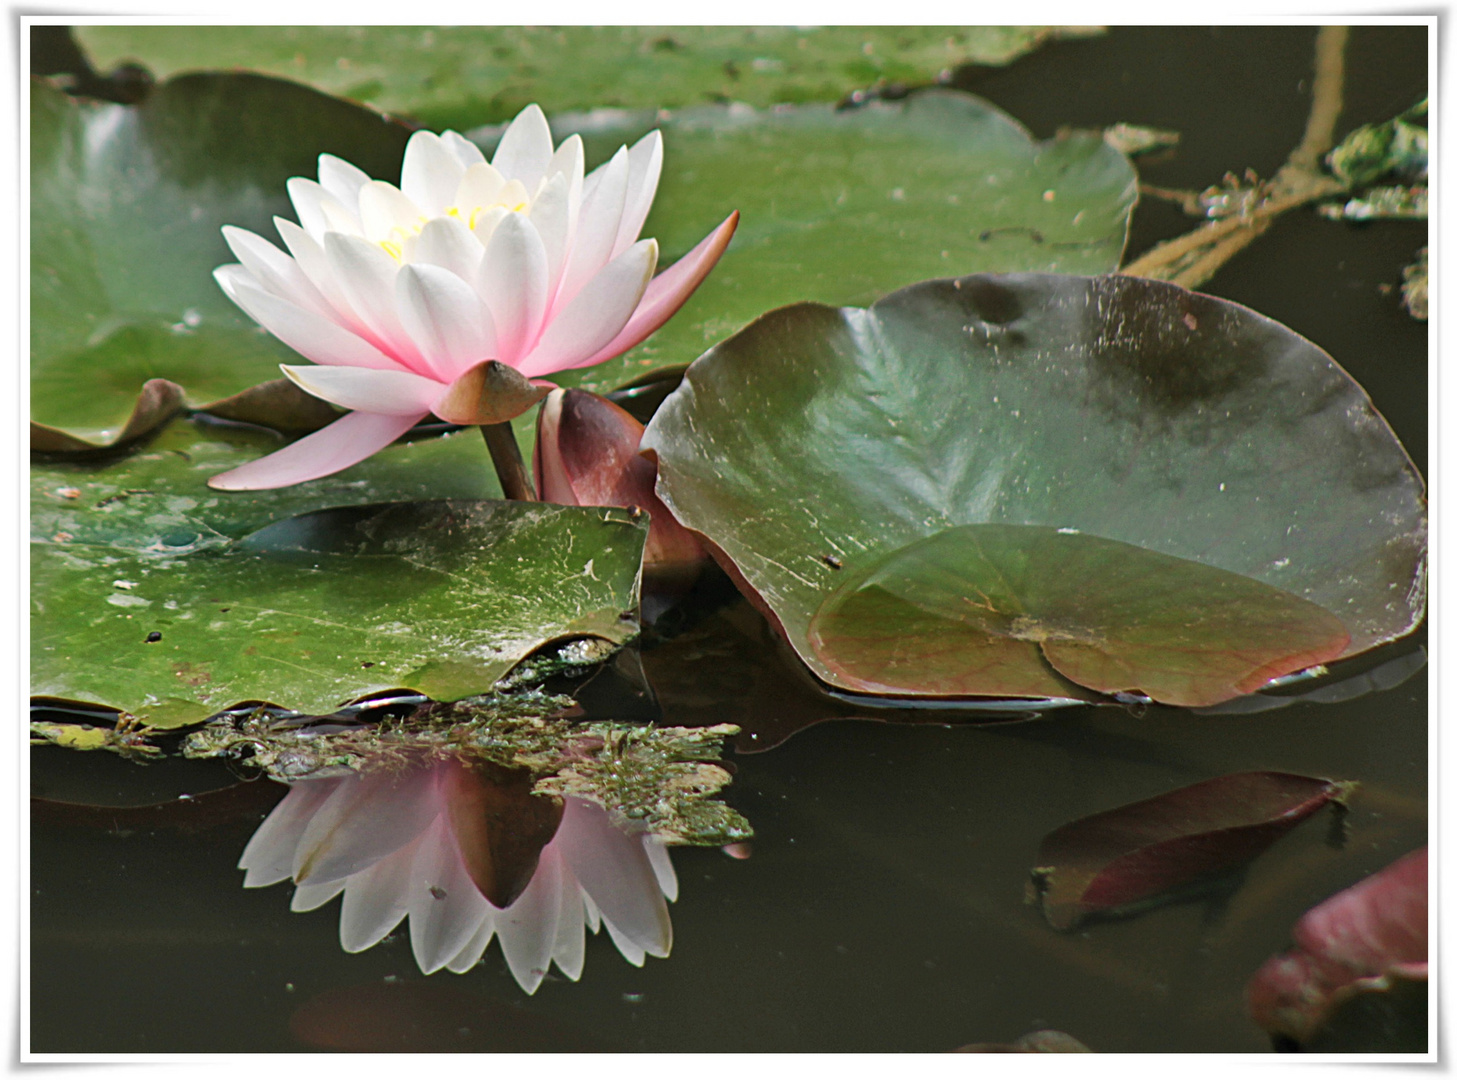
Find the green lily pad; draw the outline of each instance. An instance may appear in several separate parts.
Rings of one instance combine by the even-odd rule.
[[[397,177],[409,130],[384,116],[300,86],[245,73],[189,75],[158,85],[140,106],[74,101],[40,79],[31,81],[31,323],[32,419],[67,430],[119,428],[126,421],[143,381],[161,376],[179,384],[200,403],[278,376],[277,363],[295,360],[295,354],[261,331],[226,298],[210,275],[215,266],[233,261],[219,230],[228,223],[271,236],[273,215],[293,215],[284,185],[291,176],[314,176],[319,152],[335,153],[378,176]]]
[[[128,550],[99,543],[46,543],[32,545],[32,693],[110,704],[146,720],[149,706],[191,701],[215,711],[239,701],[261,699],[311,713],[326,713],[363,694],[403,686],[446,701],[485,691],[529,653],[550,641],[591,636],[619,645],[638,633],[634,616],[646,519],[623,510],[496,502],[439,500],[329,509],[275,523],[236,542],[197,546],[187,554]]]
[[[200,68],[244,68],[291,79],[438,127],[465,127],[509,119],[533,101],[549,112],[596,107],[672,107],[731,100],[762,106],[791,101],[834,100],[877,81],[926,82],[963,63],[1005,64],[1051,38],[1098,34],[1098,27],[711,27],[700,26],[434,27],[118,26],[77,26],[75,34],[100,70],[124,60],[141,61],[159,77]]]
[[[1204,706],[1256,691],[1272,679],[1340,656],[1350,638],[1341,621],[1322,607],[1251,578],[1123,543],[1042,526],[982,524],[950,528],[869,562],[825,601],[809,624],[809,641],[819,656],[845,682],[871,693],[929,692],[950,697],[989,693],[1028,697],[1066,693],[1070,683],[1108,693],[1138,691],[1169,705]]]
[[[1425,496],[1421,477],[1363,391],[1321,350],[1282,326],[1239,306],[1163,283],[1134,278],[1019,274],[926,282],[890,295],[866,311],[802,304],[771,313],[699,358],[650,424],[642,444],[659,458],[658,495],[681,522],[714,542],[815,675],[837,688],[864,690],[868,643],[880,639],[878,664],[924,650],[925,671],[907,658],[901,696],[1003,694],[1003,683],[946,682],[931,653],[947,650],[946,635],[980,632],[945,616],[974,585],[996,576],[970,559],[975,529],[930,544],[928,538],[967,526],[1036,526],[998,534],[997,569],[1025,559],[1028,582],[1008,591],[1019,603],[998,608],[1014,620],[1066,617],[1088,597],[1077,583],[1049,580],[1095,562],[1107,540],[1141,549],[1136,556],[1113,547],[1118,578],[1168,572],[1150,598],[1125,588],[1085,625],[1106,634],[1124,614],[1169,628],[1193,586],[1229,589],[1257,647],[1244,675],[1221,670],[1235,643],[1222,632],[1188,679],[1225,681],[1227,698],[1249,686],[1249,678],[1327,652],[1335,630],[1298,601],[1323,609],[1344,625],[1347,656],[1408,633],[1425,613]],[[1124,679],[1068,659],[1071,643],[1001,632],[996,641],[1041,664],[1032,694],[1053,696],[1065,679],[1107,690]],[[856,592],[878,572],[918,583],[942,555],[955,555],[933,603],[903,603]],[[1270,668],[1255,623],[1286,624],[1302,628],[1287,663]],[[1048,530],[1074,530],[1084,538],[1046,548]],[[1202,564],[1208,575],[1161,561],[1158,556]],[[1250,579],[1234,588],[1213,570]],[[1173,674],[1183,661],[1171,653],[1162,660]],[[854,675],[839,668],[855,650]],[[811,623],[822,612],[818,650]]]
[[[920,280],[971,273],[1033,270],[1090,273],[1108,272],[1118,266],[1136,193],[1136,175],[1128,160],[1092,132],[1075,132],[1039,143],[1015,120],[971,94],[935,89],[842,111],[824,104],[755,111],[739,105],[688,109],[671,114],[603,112],[552,117],[555,136],[582,133],[591,165],[655,127],[664,133],[663,179],[642,235],[659,239],[664,267],[685,253],[735,208],[742,216],[730,248],[684,308],[642,345],[617,360],[552,377],[559,383],[605,392],[663,365],[685,363],[770,309],[803,300],[866,305],[888,292]],[[476,133],[488,149],[499,133]]]

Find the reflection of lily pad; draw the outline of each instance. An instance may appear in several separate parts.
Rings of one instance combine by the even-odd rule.
[[[792,101],[833,100],[879,79],[927,83],[941,71],[965,63],[1004,64],[1051,38],[1096,34],[1095,27],[801,27],[607,26],[525,27],[319,26],[78,26],[77,35],[100,69],[122,60],[140,60],[160,76],[186,70],[244,67],[292,79],[437,126],[470,126],[507,119],[533,101],[548,111],[592,107],[672,107],[728,99],[760,105]]]
[[[190,554],[125,550],[99,543],[36,544],[33,548],[32,688],[35,693],[108,703],[145,718],[149,706],[178,696],[216,710],[240,700],[264,699],[309,712],[328,712],[350,697],[402,685],[443,700],[485,691],[528,653],[551,640],[588,635],[619,644],[636,634],[637,581],[647,523],[619,510],[444,500],[322,511],[274,524],[235,543],[200,546]]]
[[[1139,691],[1170,705],[1206,705],[1260,689],[1268,680],[1339,656],[1350,638],[1340,620],[1319,606],[1248,577],[1121,543],[1040,526],[970,525],[949,529],[870,562],[825,601],[809,626],[809,642],[841,681],[867,692],[896,693],[915,690],[943,695],[994,694],[1031,696],[1069,692],[1057,672],[1078,685],[1105,692]]]
[[[867,311],[802,304],[769,314],[699,359],[648,428],[643,444],[659,456],[659,495],[679,519],[721,548],[815,674],[837,687],[862,688],[823,658],[811,641],[810,621],[832,593],[905,547],[961,525],[1040,526],[1025,537],[1066,529],[1242,576],[1323,608],[1343,622],[1353,654],[1410,631],[1425,607],[1425,505],[1423,484],[1393,434],[1358,386],[1320,350],[1278,324],[1232,304],[1155,281],[1027,274],[924,283],[891,295]],[[1054,661],[1064,675],[1111,687],[1114,680]],[[1257,659],[1229,684],[1228,697],[1239,691],[1265,662]],[[1324,655],[1333,635],[1313,628],[1311,655]],[[946,693],[933,683],[900,692]],[[842,621],[834,633],[841,642],[855,636]]]

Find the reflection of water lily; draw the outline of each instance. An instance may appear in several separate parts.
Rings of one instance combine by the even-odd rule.
[[[493,937],[499,938],[508,966],[523,989],[534,993],[552,962],[572,981],[580,977],[585,953],[585,926],[597,932],[603,924],[626,960],[640,967],[646,955],[667,956],[671,946],[671,926],[665,902],[676,898],[677,882],[666,847],[650,836],[619,831],[597,804],[568,796],[561,808],[517,785],[514,793],[478,770],[449,759],[403,772],[384,771],[297,782],[252,837],[240,861],[247,887],[261,887],[291,878],[296,882],[292,908],[311,911],[343,893],[339,934],[345,951],[358,952],[377,944],[408,915],[414,957],[426,975],[443,967],[461,973],[478,963]]]
[[[297,177],[287,185],[300,222],[275,221],[291,257],[253,233],[227,226],[224,235],[240,263],[219,267],[214,275],[228,296],[270,332],[318,366],[284,366],[285,373],[307,392],[353,412],[270,456],[212,478],[211,485],[229,491],[274,488],[328,475],[375,453],[431,412],[458,424],[499,420],[481,401],[483,363],[494,359],[531,378],[602,362],[640,343],[675,312],[706,276],[726,247],[738,219],[734,214],[675,265],[655,278],[657,241],[637,239],[654,198],[662,161],[661,136],[655,131],[586,176],[581,138],[574,135],[554,149],[546,118],[534,104],[511,122],[490,164],[475,145],[454,132],[413,134],[406,149],[399,189],[327,154],[319,158],[319,182]]]

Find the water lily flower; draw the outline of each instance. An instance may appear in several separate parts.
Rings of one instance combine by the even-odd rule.
[[[318,181],[295,177],[287,185],[299,222],[274,218],[288,255],[258,235],[228,225],[223,235],[239,262],[219,267],[214,275],[226,294],[252,318],[314,365],[282,365],[285,374],[305,391],[351,412],[280,451],[210,479],[213,488],[253,491],[290,485],[338,472],[380,450],[430,413],[457,424],[494,424],[523,412],[549,389],[532,383],[547,374],[597,364],[634,347],[665,322],[700,284],[723,253],[737,224],[736,211],[676,264],[656,277],[657,243],[637,239],[656,194],[664,150],[656,130],[585,176],[583,142],[574,134],[555,148],[546,117],[531,104],[510,124],[489,164],[478,147],[455,132],[416,132],[406,146],[400,187],[375,179],[335,156],[320,155]]]
[[[512,975],[528,994],[534,993],[553,962],[573,982],[583,969],[586,930],[604,927],[626,960],[640,967],[646,955],[667,957],[673,937],[665,900],[677,899],[677,881],[666,845],[648,834],[618,830],[601,806],[569,796],[560,804],[529,793],[529,783],[514,795],[487,774],[449,758],[402,771],[383,769],[337,777],[297,781],[251,838],[239,862],[247,889],[294,880],[293,911],[314,910],[343,893],[339,937],[346,952],[360,952],[379,942],[408,917],[412,950],[422,972],[470,970],[497,937]]]

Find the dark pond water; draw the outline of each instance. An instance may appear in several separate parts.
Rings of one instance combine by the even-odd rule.
[[[762,624],[743,601],[732,601],[675,641],[642,656],[669,723],[740,722],[766,744],[798,726],[825,719],[766,752],[732,754],[738,774],[726,797],[756,828],[751,858],[731,859],[717,849],[678,849],[673,955],[632,968],[603,934],[589,939],[581,982],[549,977],[533,997],[520,991],[495,945],[469,974],[420,976],[403,933],[355,956],[339,949],[337,901],[304,915],[289,912],[289,886],[243,891],[235,862],[253,830],[284,791],[263,781],[234,791],[234,801],[180,829],[177,815],[39,808],[31,821],[31,1044],[34,1052],[243,1052],[391,1046],[412,1050],[935,1051],[1056,1027],[1102,1052],[1264,1052],[1270,1041],[1243,1015],[1242,986],[1266,958],[1288,946],[1290,924],[1312,905],[1427,840],[1428,713],[1425,671],[1394,688],[1337,705],[1302,704],[1250,716],[1200,716],[1174,709],[1074,708],[1025,723],[990,726],[866,722],[850,707],[819,698],[767,644]],[[1272,174],[1298,140],[1305,120],[1313,27],[1116,29],[1100,39],[1050,47],[1004,70],[960,73],[959,81],[1048,137],[1061,125],[1096,127],[1123,120],[1181,131],[1178,152],[1141,170],[1151,184],[1202,188],[1230,169]],[[1298,828],[1252,865],[1241,887],[1221,903],[1189,903],[1058,934],[1021,898],[1041,837],[1066,821],[1209,777],[1255,768],[1361,780],[1344,847],[1331,847],[1321,821]],[[1294,212],[1205,286],[1279,320],[1326,348],[1367,389],[1424,472],[1427,458],[1427,332],[1385,292],[1426,239],[1425,222],[1354,227]],[[111,757],[32,750],[32,794],[133,806],[228,785],[225,768],[180,761],[139,769]],[[1342,127],[1389,118],[1426,92],[1425,28],[1355,28]],[[1131,252],[1188,227],[1176,210],[1151,201],[1136,210]]]

